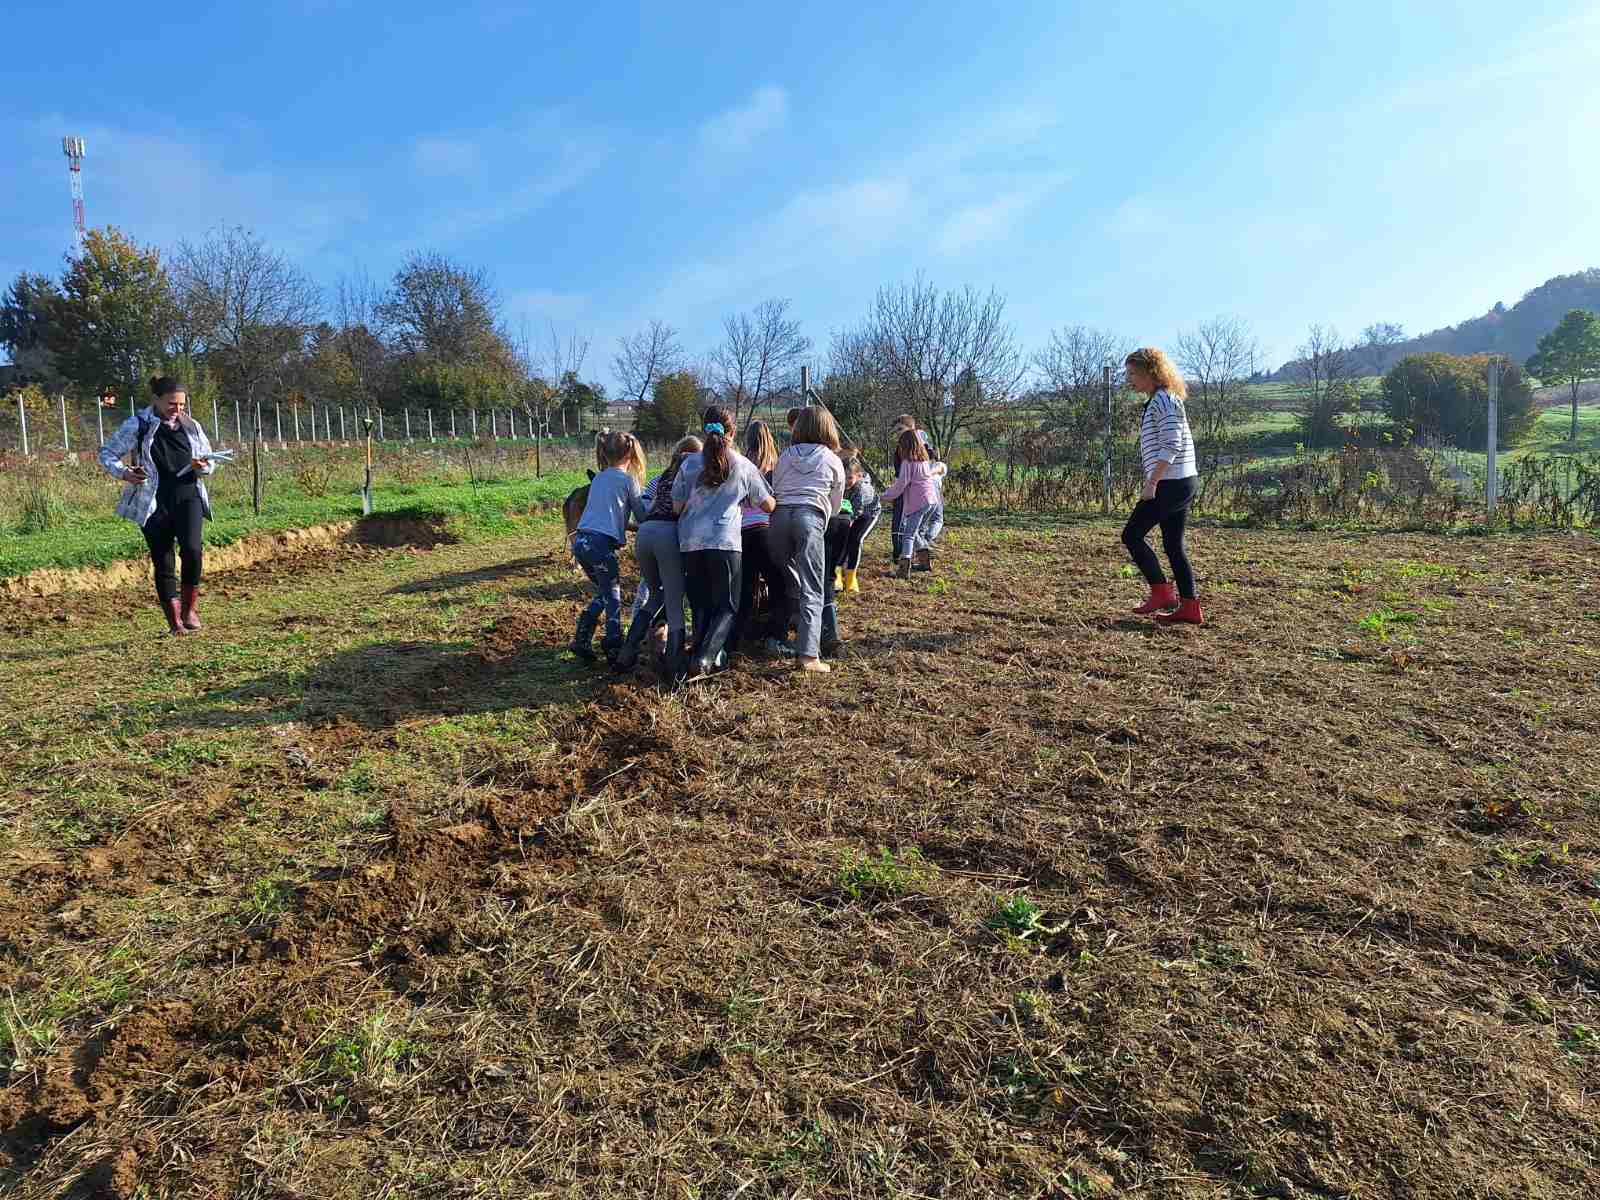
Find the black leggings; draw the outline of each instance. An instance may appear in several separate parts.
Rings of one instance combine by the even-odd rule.
[[[202,502],[197,496],[178,501],[170,508],[158,507],[145,523],[142,530],[153,562],[155,585],[158,597],[163,603],[178,597],[179,579],[174,563],[174,543],[181,562],[181,582],[184,589],[199,587],[202,571],[202,528],[204,513]]]
[[[785,587],[785,572],[771,557],[768,540],[769,526],[763,525],[743,530],[741,536],[744,559],[741,571],[740,599],[734,645],[751,635],[761,639],[784,636],[788,610]],[[765,623],[758,629],[751,628],[754,617],[754,588],[758,576],[767,581],[769,600],[768,615]]]
[[[1159,524],[1164,549],[1170,562],[1180,596],[1188,600],[1196,597],[1194,575],[1185,550],[1184,541],[1187,513],[1197,491],[1198,478],[1191,477],[1177,480],[1164,480],[1157,484],[1155,499],[1139,501],[1123,530],[1122,539],[1133,560],[1151,586],[1162,584],[1165,580],[1159,561],[1145,540],[1149,532]]]
[[[840,565],[846,570],[858,570],[864,541],[875,526],[880,516],[880,512],[873,512],[868,516],[856,518],[852,523],[846,540]]]
[[[682,553],[686,592],[692,610],[694,635],[693,656],[713,664],[725,649],[736,624],[742,583],[742,555],[739,551],[719,550],[697,550]]]

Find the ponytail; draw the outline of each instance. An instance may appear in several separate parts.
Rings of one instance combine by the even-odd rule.
[[[719,487],[728,480],[733,470],[732,443],[734,428],[732,416],[726,408],[712,405],[705,410],[703,416],[705,437],[702,453],[702,466],[698,481],[699,485],[712,489]]]

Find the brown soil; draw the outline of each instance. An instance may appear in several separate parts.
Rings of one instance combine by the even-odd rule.
[[[255,535],[226,546],[206,547],[205,562],[207,576],[228,574],[275,560],[299,558],[311,550],[352,546],[390,548],[404,546],[429,548],[452,541],[439,524],[411,518],[368,517],[363,519]],[[119,591],[149,584],[150,562],[142,558],[113,563],[106,566],[68,569],[42,568],[18,577],[0,580],[0,597],[9,600],[54,596],[66,593]]]
[[[900,586],[873,574],[842,610],[849,644],[833,676],[807,680],[760,658],[675,696],[557,659],[583,595],[554,545],[500,573],[492,548],[440,549],[404,570],[331,546],[244,570],[218,587],[213,644],[268,635],[228,621],[271,592],[293,599],[283,627],[332,660],[371,630],[341,623],[350,595],[492,596],[447,634],[397,629],[370,676],[306,675],[309,716],[256,721],[233,685],[191,727],[230,752],[150,820],[85,845],[9,844],[0,881],[0,997],[38,987],[64,957],[117,944],[125,910],[177,905],[142,993],[78,1010],[52,1049],[0,1081],[0,1186],[21,1195],[458,1196],[1014,1196],[1563,1198],[1594,1194],[1600,1171],[1600,951],[1600,716],[1593,679],[1600,643],[1596,544],[1588,539],[1466,540],[1201,533],[1211,626],[1173,631],[1123,615],[1136,596],[1108,526],[1039,532],[954,529],[936,580]],[[841,862],[884,846],[927,869],[908,886],[851,894]],[[383,816],[334,852],[294,823],[330,795]],[[244,827],[265,826],[283,866],[228,857]],[[59,802],[45,772],[17,758],[25,811]],[[179,733],[162,727],[116,744],[122,757],[173,753]],[[1039,907],[1009,938],[993,928],[997,901],[1021,895]],[[74,597],[73,620],[94,626],[124,616],[112,597]],[[494,703],[537,676],[564,700]],[[376,796],[344,781],[376,755],[384,765]],[[217,733],[200,719],[227,701],[249,716]],[[268,874],[288,882],[265,912],[247,906]],[[138,784],[111,756],[89,768]]]

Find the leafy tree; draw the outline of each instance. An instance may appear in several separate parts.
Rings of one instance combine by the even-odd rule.
[[[1386,373],[1381,384],[1382,403],[1391,422],[1412,436],[1429,435],[1445,438],[1457,445],[1477,447],[1487,442],[1487,355],[1457,356],[1431,352],[1405,357]],[[1504,365],[1497,411],[1497,444],[1510,447],[1529,436],[1537,420],[1532,391],[1524,374],[1511,362]]]
[[[85,394],[97,395],[103,386],[112,384],[122,398],[143,394],[145,381],[159,364],[174,317],[173,291],[157,250],[136,245],[113,227],[87,233],[81,253],[69,259],[59,295],[52,303],[52,320],[48,334],[61,374]]]
[[[638,409],[635,426],[640,437],[661,441],[677,439],[698,426],[701,407],[702,390],[699,378],[691,371],[681,370],[657,379],[650,401]]]
[[[63,382],[50,346],[50,333],[55,319],[54,307],[60,299],[60,290],[49,277],[21,272],[0,300],[0,345],[5,347],[14,368],[12,375],[18,385],[35,382],[48,389],[58,389]]]
[[[395,346],[402,354],[439,362],[462,363],[494,356],[504,338],[498,331],[499,299],[485,271],[457,264],[438,252],[412,254],[399,268],[374,312],[386,327]]]
[[[1564,383],[1569,386],[1571,399],[1571,440],[1576,442],[1578,435],[1578,406],[1580,385],[1584,380],[1600,376],[1600,316],[1583,309],[1574,309],[1567,312],[1556,327],[1539,340],[1536,353],[1527,360],[1526,370],[1546,383]]]

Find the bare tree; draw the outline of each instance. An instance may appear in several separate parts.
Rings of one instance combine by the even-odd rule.
[[[1310,446],[1325,446],[1338,442],[1344,436],[1344,428],[1338,417],[1356,409],[1358,393],[1354,380],[1356,357],[1334,328],[1315,324],[1309,327],[1306,340],[1296,349],[1297,359],[1291,366],[1296,377],[1303,435]]]
[[[753,313],[730,314],[724,321],[725,341],[713,354],[714,378],[726,404],[732,409],[736,425],[743,427],[745,414],[752,413],[775,390],[782,387],[811,346],[811,340],[801,333],[799,322],[788,315],[789,300],[769,299],[758,306]]]
[[[1040,386],[1032,398],[1037,406],[1040,430],[1052,436],[1056,454],[1085,463],[1099,462],[1104,450],[1106,417],[1103,390],[1103,369],[1109,364],[1118,401],[1122,400],[1123,361],[1133,346],[1128,340],[1112,332],[1079,324],[1054,330],[1046,346],[1032,357]],[[1114,406],[1114,437],[1130,433],[1131,409],[1120,401]]]
[[[1247,420],[1251,407],[1248,380],[1257,370],[1261,350],[1246,321],[1238,317],[1218,316],[1178,335],[1175,345],[1177,361],[1190,387],[1186,410],[1209,471],[1215,466],[1239,427]]]
[[[215,231],[199,244],[181,243],[172,266],[200,345],[236,398],[249,406],[259,398],[262,387],[285,370],[318,316],[320,297],[317,287],[304,273],[246,229],[234,228]]]
[[[540,349],[535,352],[524,322],[518,345],[519,368],[522,376],[519,389],[521,404],[535,437],[535,475],[542,475],[542,443],[550,434],[551,414],[565,406],[569,397],[579,384],[578,378],[589,350],[589,339],[575,331],[563,339],[551,320],[547,327],[547,337]]]
[[[1028,366],[1004,317],[1005,301],[995,290],[983,294],[971,287],[943,292],[920,277],[913,282],[880,289],[865,331],[890,394],[930,432],[937,446],[952,447],[958,434],[1012,399]]]
[[[1360,366],[1366,375],[1381,375],[1388,367],[1395,348],[1407,341],[1403,325],[1391,322],[1380,322],[1367,326],[1363,331],[1356,352]]]
[[[619,338],[619,349],[613,364],[625,398],[637,408],[644,404],[658,379],[677,371],[683,359],[683,351],[673,327],[658,320],[652,320],[647,330]]]
[[[893,420],[895,400],[888,387],[869,330],[859,329],[837,332],[833,335],[819,391],[823,404],[828,408],[842,429],[858,440],[864,440],[866,432],[886,430]]]
[[[377,284],[362,267],[340,277],[336,294],[336,317],[338,322],[335,341],[338,352],[350,371],[352,383],[351,396],[355,403],[362,406],[369,405],[389,364],[389,352],[377,312],[383,297]]]
[[[308,332],[317,317],[321,299],[314,283],[301,271],[242,226],[215,231],[199,244],[180,243],[172,271],[189,312],[187,319],[209,362],[216,365],[227,389],[252,412],[253,508],[259,514],[261,497],[259,400],[262,389],[288,369],[301,352]]]

